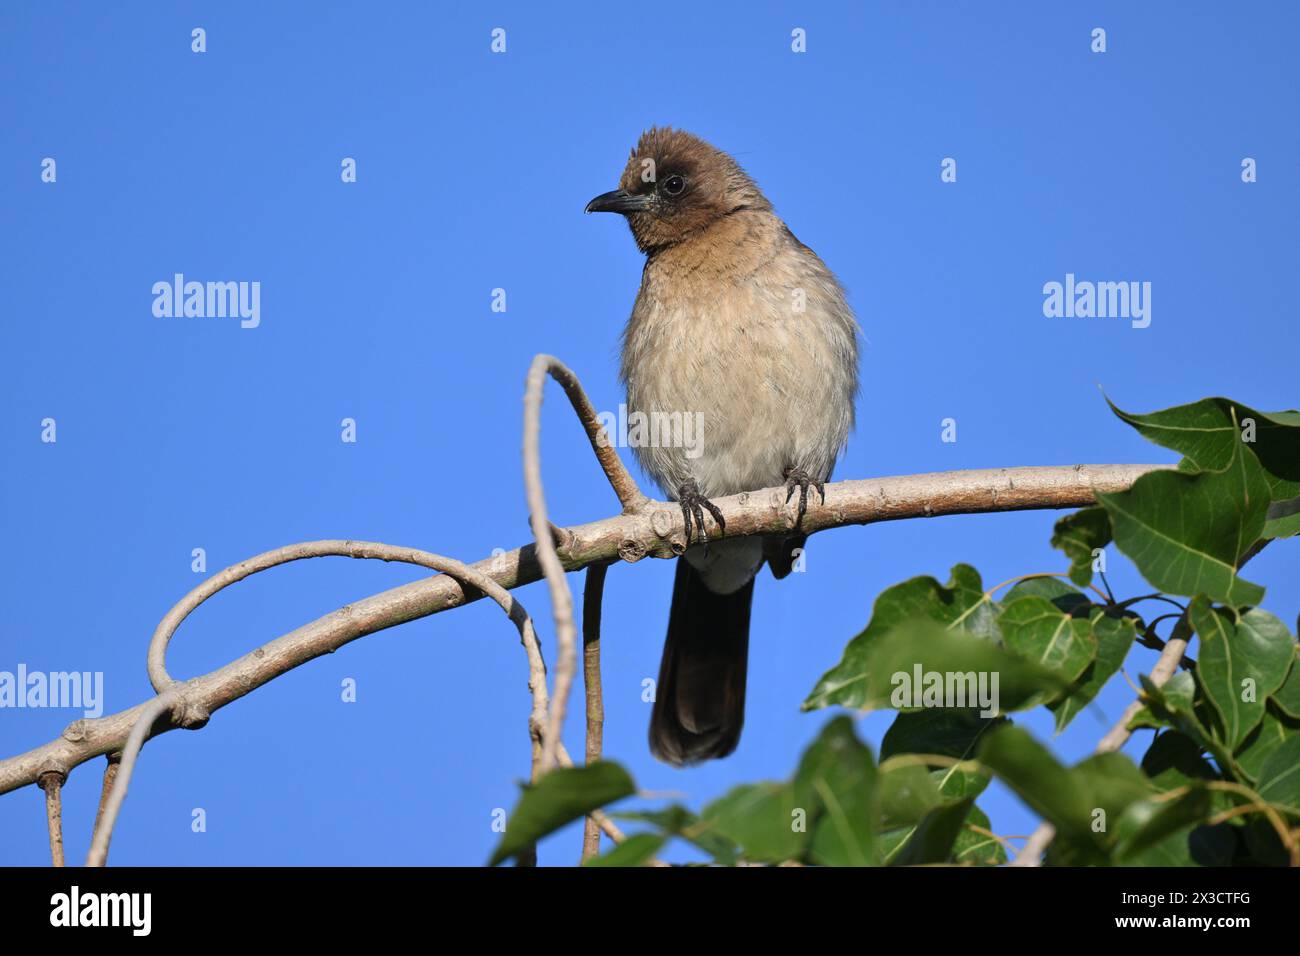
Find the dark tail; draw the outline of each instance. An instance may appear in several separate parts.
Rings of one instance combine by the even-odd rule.
[[[667,636],[665,641],[650,728],[650,750],[659,760],[678,766],[726,756],[735,749],[743,727],[750,614],[754,580],[730,595],[718,595],[707,589],[697,571],[684,558],[678,560]]]
[[[773,537],[765,537],[763,541],[763,551],[765,559],[774,577],[779,580],[785,578],[792,570],[797,559],[794,551],[801,551],[806,542],[806,535],[797,535],[790,537],[783,538]]]

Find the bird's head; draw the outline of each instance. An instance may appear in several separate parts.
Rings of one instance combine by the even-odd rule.
[[[616,212],[625,216],[639,248],[646,253],[678,242],[703,231],[716,222],[742,209],[771,209],[758,187],[732,158],[689,132],[653,127],[642,134],[627,163],[617,189],[595,197],[587,204],[585,212]]]

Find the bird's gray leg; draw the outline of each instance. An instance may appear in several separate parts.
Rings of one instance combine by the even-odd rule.
[[[800,495],[796,528],[801,527],[803,519],[806,514],[808,491],[810,485],[816,488],[824,505],[825,500],[824,481],[813,479],[804,469],[797,467],[791,467],[785,472],[787,494],[786,503],[790,501],[797,487]]]
[[[699,492],[698,483],[693,479],[688,479],[678,488],[678,498],[685,524],[686,541],[689,546],[692,540],[692,518],[699,533],[701,541],[707,543],[708,537],[704,527],[704,509],[711,514],[721,531],[725,533],[725,521],[720,510],[703,495]]]

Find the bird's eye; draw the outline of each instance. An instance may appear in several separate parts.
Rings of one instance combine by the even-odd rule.
[[[663,184],[663,189],[666,194],[670,196],[677,196],[681,194],[685,187],[685,181],[683,177],[679,175],[672,175],[665,180]]]

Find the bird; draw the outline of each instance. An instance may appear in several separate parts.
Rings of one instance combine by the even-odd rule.
[[[682,510],[687,548],[678,560],[649,733],[651,753],[662,762],[679,767],[728,756],[738,745],[744,720],[750,620],[755,577],[766,562],[777,580],[789,574],[806,539],[801,531],[811,485],[825,502],[825,485],[853,427],[858,381],[858,325],[840,282],[814,251],[798,240],[754,181],[731,156],[693,134],[671,127],[651,127],[639,136],[615,189],[592,198],[584,211],[622,214],[645,261],[639,291],[621,339],[620,380],[626,390],[627,416],[681,415],[702,425],[698,441],[628,441],[642,467]],[[798,516],[789,535],[726,539],[723,514],[710,499],[783,485],[788,502],[798,490]],[[721,538],[709,542],[704,512],[715,521]]]

